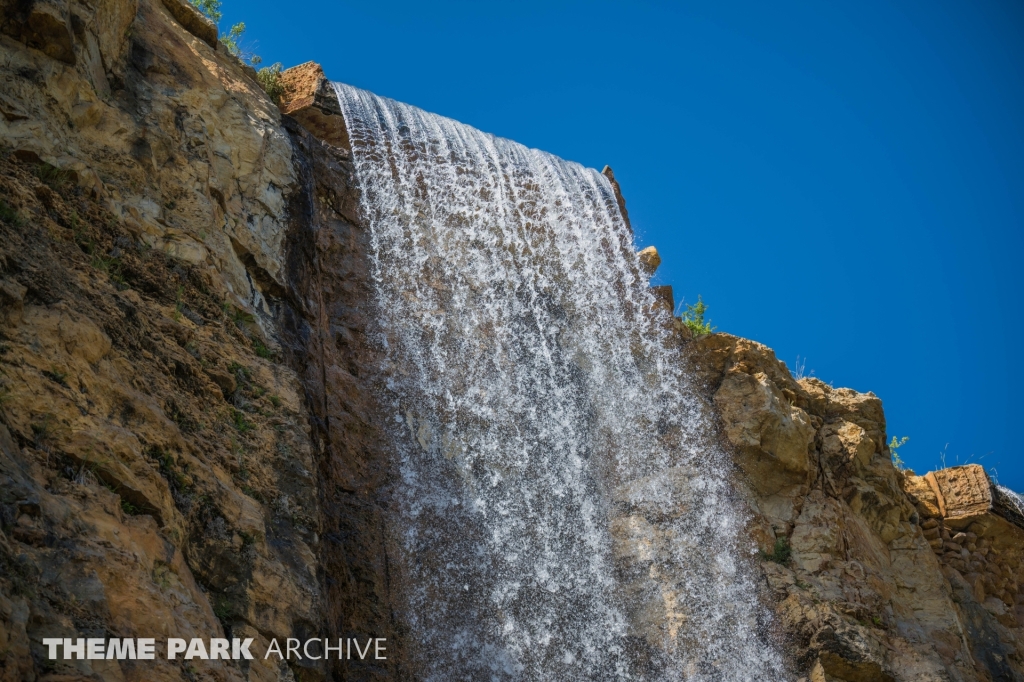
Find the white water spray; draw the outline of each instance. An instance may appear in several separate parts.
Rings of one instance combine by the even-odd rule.
[[[365,222],[370,228],[380,343],[385,347],[393,442],[398,456],[395,537],[402,549],[402,620],[417,669],[429,680],[779,680],[783,666],[761,632],[764,615],[744,561],[736,554],[743,521],[728,498],[727,461],[706,439],[705,417],[685,378],[674,342],[652,314],[654,303],[608,180],[595,171],[350,86],[335,84],[351,142]]]

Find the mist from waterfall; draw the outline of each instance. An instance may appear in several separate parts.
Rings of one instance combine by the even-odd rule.
[[[334,84],[347,123],[365,223],[370,227],[378,338],[387,361],[381,369],[398,472],[391,494],[396,508],[391,534],[402,555],[394,573],[400,590],[405,644],[426,680],[776,680],[785,677],[780,659],[764,632],[767,615],[757,599],[741,517],[730,498],[727,458],[710,442],[704,410],[684,373],[677,344],[654,312],[655,304],[607,178],[591,169],[347,85]]]

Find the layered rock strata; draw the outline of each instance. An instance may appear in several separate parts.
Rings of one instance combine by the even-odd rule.
[[[812,681],[937,680],[1023,680],[1024,631],[1015,571],[1021,565],[1024,531],[980,466],[956,467],[920,477],[892,466],[881,400],[872,394],[834,388],[813,377],[796,379],[765,345],[721,333],[692,339],[680,325],[686,356],[718,415],[723,438],[734,450],[738,484],[751,508],[751,535],[760,547],[763,568],[783,642],[797,672]]]
[[[342,662],[332,669],[319,660],[167,661],[161,647],[156,661],[48,660],[43,637],[157,637],[253,637],[260,652],[271,638],[385,637],[394,642],[387,592],[387,565],[372,491],[388,470],[377,448],[360,356],[366,316],[361,237],[350,220],[353,203],[345,155],[287,121],[239,63],[154,0],[88,3],[60,1],[1,6],[0,141],[0,565],[0,680],[395,679],[398,660]],[[43,32],[40,12],[61,19]]]

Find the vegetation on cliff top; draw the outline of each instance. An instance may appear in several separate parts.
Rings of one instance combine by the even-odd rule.
[[[705,315],[708,308],[699,295],[698,300],[696,304],[686,305],[686,310],[681,317],[681,321],[692,333],[696,337],[703,336],[712,333],[716,328],[711,325],[709,320],[705,323]]]
[[[259,64],[261,60],[259,56],[252,53],[243,53],[240,42],[246,28],[244,22],[239,22],[231,26],[227,33],[220,37],[220,41],[228,50],[232,54],[246,61],[250,61],[254,65]],[[215,23],[219,23],[223,15],[221,10],[222,4],[221,0],[189,0],[192,5]]]
[[[242,39],[246,30],[245,22],[238,22],[231,26],[226,34],[221,35],[220,40],[229,53],[250,64],[255,67],[262,63],[262,57],[255,53],[252,48],[247,48],[242,45]],[[280,80],[280,74],[284,66],[279,61],[268,67],[261,68],[257,73],[257,81],[274,103],[279,105],[284,88]],[[215,23],[219,23],[223,15],[221,10],[222,4],[221,0],[189,0],[192,5]]]

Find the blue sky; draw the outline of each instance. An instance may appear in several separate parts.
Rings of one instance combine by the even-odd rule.
[[[1024,2],[1006,1],[848,2],[450,2],[446,3],[310,1],[282,7],[281,2],[225,0],[223,27],[243,19],[265,63],[319,61],[329,76],[597,168],[611,164],[623,188],[640,245],[656,244],[664,258],[657,278],[690,303],[702,294],[718,329],[762,341],[792,368],[798,355],[823,380],[881,396],[892,435],[911,437],[900,453],[918,473],[939,467],[972,460],[996,470],[1000,483],[1024,491],[1024,461],[1016,434],[1024,407],[1024,372],[1021,361],[1024,291]]]

